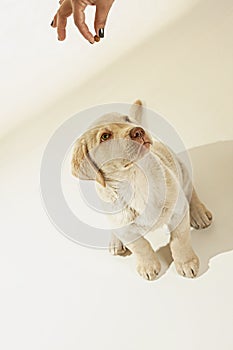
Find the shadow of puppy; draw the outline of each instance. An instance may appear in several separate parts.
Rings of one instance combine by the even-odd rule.
[[[201,196],[203,200],[210,208],[213,214],[214,219],[211,226],[203,230],[192,230],[192,244],[200,259],[200,268],[198,276],[204,274],[209,268],[210,259],[218,255],[233,250],[233,141],[224,141],[198,147],[190,150],[190,156],[192,161],[194,173],[194,184]],[[157,253],[162,263],[162,276],[167,270],[173,261],[170,250],[169,244],[158,249]]]

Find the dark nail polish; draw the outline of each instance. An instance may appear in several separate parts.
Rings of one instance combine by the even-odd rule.
[[[102,29],[99,29],[99,36],[100,38],[104,38],[104,28],[100,28]]]
[[[90,44],[95,44],[93,42],[89,41]]]
[[[54,22],[54,21],[52,21],[51,24],[52,27]]]

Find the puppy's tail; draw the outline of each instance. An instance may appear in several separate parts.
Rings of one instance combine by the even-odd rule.
[[[130,109],[130,117],[134,119],[135,119],[140,125],[142,120],[143,104],[141,100],[140,100],[136,100],[132,105]]]

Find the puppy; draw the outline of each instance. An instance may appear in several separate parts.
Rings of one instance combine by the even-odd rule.
[[[136,255],[138,273],[147,280],[153,280],[158,276],[161,266],[156,254],[148,240],[144,237],[147,232],[152,231],[166,224],[170,232],[170,247],[177,272],[183,276],[192,278],[197,275],[199,267],[199,260],[192,248],[190,236],[190,225],[197,229],[208,227],[212,220],[212,215],[198,197],[184,166],[178,158],[170,149],[160,142],[152,138],[150,134],[141,126],[142,104],[139,100],[132,105],[129,116],[113,113],[99,118],[77,141],[74,147],[72,161],[72,174],[81,179],[96,180],[97,191],[102,200],[111,204],[113,209],[117,209],[112,218],[119,226],[110,243],[110,252],[114,255],[126,256],[132,253]]]

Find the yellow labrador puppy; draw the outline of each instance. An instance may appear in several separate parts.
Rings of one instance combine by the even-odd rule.
[[[110,243],[110,252],[114,255],[126,256],[132,253],[136,255],[138,273],[147,280],[154,280],[160,272],[160,263],[155,252],[148,240],[144,237],[146,233],[166,224],[170,232],[170,246],[175,265],[178,273],[186,277],[196,277],[199,267],[199,260],[192,248],[190,236],[190,225],[198,229],[205,228],[211,224],[212,216],[210,212],[200,200],[190,181],[187,171],[178,158],[168,147],[152,138],[148,132],[141,125],[142,103],[138,100],[132,106],[129,116],[113,113],[102,117],[78,139],[74,147],[72,161],[72,174],[81,179],[96,180],[98,194],[104,201],[112,204],[113,208],[119,209],[113,217],[121,229],[117,229]]]

